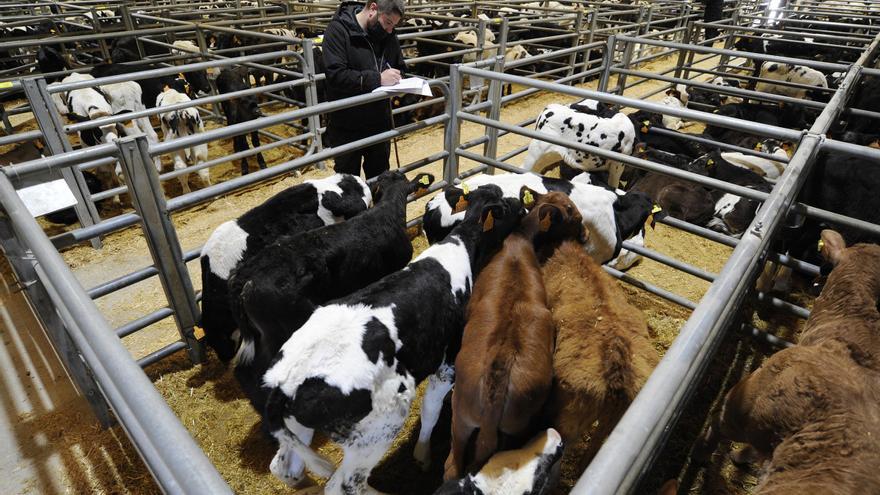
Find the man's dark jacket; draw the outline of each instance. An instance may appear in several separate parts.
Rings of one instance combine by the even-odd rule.
[[[371,39],[358,24],[355,14],[365,7],[359,2],[343,2],[326,28],[323,41],[323,57],[327,82],[327,96],[330,101],[367,93],[380,86],[380,71],[387,69],[386,62],[403,73],[405,65],[396,33],[389,34],[380,42]],[[365,136],[392,129],[390,109],[387,99],[371,103],[337,111],[330,115],[330,127],[351,131],[362,131]]]

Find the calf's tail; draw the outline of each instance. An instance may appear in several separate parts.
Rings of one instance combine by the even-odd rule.
[[[475,448],[474,460],[476,468],[480,468],[496,452],[498,445],[498,432],[505,407],[509,385],[510,361],[499,356],[494,356],[490,368],[483,378],[481,389],[484,402]]]
[[[278,439],[279,443],[286,443],[304,462],[307,468],[318,476],[329,478],[335,470],[334,464],[313,450],[294,433],[287,426],[285,422],[285,413],[290,399],[278,386],[271,389],[267,399],[264,414],[264,418],[270,432]]]

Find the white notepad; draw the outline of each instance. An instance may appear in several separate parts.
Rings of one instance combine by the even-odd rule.
[[[35,217],[39,216],[66,208],[76,204],[76,199],[64,179],[59,179],[49,182],[38,184],[20,189],[16,191],[19,196],[31,214]]]
[[[414,77],[402,79],[398,84],[387,86],[381,86],[373,90],[374,93],[378,93],[382,92],[387,93],[403,93],[416,94],[424,96],[433,96],[433,95],[427,81]]]

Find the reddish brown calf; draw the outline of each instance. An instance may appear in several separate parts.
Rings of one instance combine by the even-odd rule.
[[[813,308],[799,340],[800,345],[812,345],[829,340],[836,340],[845,343],[857,364],[880,372],[880,313],[876,307],[880,296],[880,246],[873,244],[858,244],[848,248],[840,234],[831,230],[825,230],[821,233],[823,257],[835,266]]]
[[[445,480],[461,478],[465,467],[465,447],[474,430],[479,428],[472,466],[478,470],[497,449],[499,431],[509,435],[525,434],[530,421],[541,409],[549,392],[552,379],[552,358],[555,331],[547,303],[535,246],[550,243],[559,238],[586,240],[580,212],[564,193],[554,192],[541,196],[524,188],[524,204],[529,205],[527,194],[535,195],[535,205],[516,231],[505,240],[502,248],[481,272],[475,283],[468,309],[468,316],[461,347],[455,363],[456,377],[452,400],[453,415],[451,452],[446,462]]]
[[[839,341],[828,340],[812,346],[798,346],[781,351],[769,358],[760,368],[738,384],[728,393],[722,413],[721,432],[727,438],[748,443],[764,456],[772,456],[763,477],[753,493],[765,495],[852,494],[880,493],[880,477],[877,473],[880,462],[880,380],[880,374],[860,366],[852,357],[847,345]]]

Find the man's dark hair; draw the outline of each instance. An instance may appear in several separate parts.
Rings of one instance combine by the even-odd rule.
[[[378,12],[384,14],[390,14],[395,13],[402,17],[404,16],[405,8],[404,0],[367,0],[366,7],[374,3],[377,4]]]

